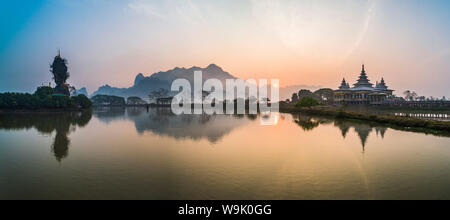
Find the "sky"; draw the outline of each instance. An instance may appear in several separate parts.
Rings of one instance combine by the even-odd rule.
[[[415,91],[420,95],[437,97],[450,96],[449,84],[450,80],[450,1],[443,0],[226,0],[10,0],[1,2],[0,13],[0,91],[33,92],[38,85],[50,83],[49,65],[59,49],[68,61],[71,75],[69,83],[77,88],[86,87],[91,94],[100,86],[107,84],[118,87],[130,87],[138,73],[146,75],[179,67],[206,66],[212,63],[216,64],[237,77],[245,79],[277,78],[282,86],[307,85],[337,88],[344,76],[350,83],[355,83],[363,62],[373,84],[384,76],[386,83],[400,95],[407,89]]]

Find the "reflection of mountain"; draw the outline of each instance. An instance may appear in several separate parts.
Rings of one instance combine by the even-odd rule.
[[[42,113],[38,115],[34,114],[4,114],[0,115],[0,129],[11,130],[20,130],[34,128],[40,133],[49,135],[56,131],[55,139],[51,147],[53,153],[56,159],[60,161],[68,156],[68,152],[70,143],[68,136],[76,127],[83,127],[87,125],[92,117],[92,113],[88,112],[72,112],[68,113]]]
[[[222,137],[230,132],[234,129],[243,125],[256,118],[253,117],[245,117],[241,118],[225,115],[173,115],[170,108],[151,108],[148,113],[145,108],[123,108],[120,110],[115,110],[111,109],[114,113],[108,114],[107,110],[103,109],[99,112],[95,111],[94,115],[104,122],[108,123],[113,120],[130,120],[134,122],[137,132],[141,134],[147,131],[164,136],[168,136],[177,139],[189,138],[195,140],[199,140],[204,138],[213,143],[219,141]]]

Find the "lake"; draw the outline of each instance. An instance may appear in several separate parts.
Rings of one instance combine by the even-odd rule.
[[[337,121],[328,118],[312,117],[301,114],[280,114],[276,116],[276,126],[261,126],[261,116],[194,115],[174,116],[168,109],[122,108],[101,108],[88,113],[0,114],[0,199],[245,199],[258,200],[275,199],[450,199],[450,138],[397,130],[386,127],[351,121]]]

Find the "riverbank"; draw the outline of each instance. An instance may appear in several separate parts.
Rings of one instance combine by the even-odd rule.
[[[332,117],[336,119],[346,119],[370,122],[387,125],[394,126],[403,130],[415,131],[428,133],[439,134],[450,134],[450,122],[446,121],[437,121],[401,116],[396,116],[381,114],[376,114],[357,112],[350,111],[339,108],[327,106],[321,106],[309,108],[304,108],[296,107],[292,105],[288,105],[280,105],[280,112],[287,113],[303,113],[311,115],[316,115]]]
[[[85,112],[92,111],[92,108],[85,109],[79,108],[60,109],[46,108],[41,108],[37,109],[0,109],[0,114],[8,114],[15,113],[19,114],[36,113],[52,113],[79,112]]]

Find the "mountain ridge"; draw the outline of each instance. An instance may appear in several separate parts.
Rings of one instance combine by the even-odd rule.
[[[221,67],[215,64],[211,64],[204,68],[193,66],[189,68],[177,67],[167,71],[161,71],[154,73],[149,76],[146,76],[142,73],[138,73],[134,79],[134,83],[131,87],[125,88],[112,87],[108,84],[99,87],[91,96],[92,97],[96,95],[109,95],[120,96],[126,98],[132,96],[140,97],[144,99],[148,99],[148,95],[153,91],[158,90],[162,88],[170,91],[171,85],[174,80],[182,78],[183,79],[187,79],[192,85],[194,80],[194,71],[202,71],[203,75],[203,82],[212,78],[218,79],[225,85],[226,79],[238,79],[228,72],[224,71]],[[306,89],[315,90],[321,88],[320,86],[298,85],[293,85],[280,88],[280,100],[290,99],[293,93],[297,92],[301,89]]]
[[[161,89],[166,89],[170,91],[170,88],[173,81],[177,79],[187,79],[192,85],[194,81],[194,71],[202,71],[203,75],[203,81],[214,78],[219,80],[225,83],[226,79],[236,79],[236,77],[225,71],[220,67],[215,64],[211,64],[204,68],[194,66],[190,68],[184,68],[176,67],[170,70],[164,72],[162,71],[154,73],[149,76],[146,76],[142,73],[137,74],[135,78],[134,83],[131,87],[127,88],[123,88],[113,87],[107,84],[100,86],[98,90],[94,92],[91,96],[100,95],[112,95],[124,97],[137,96],[143,98],[147,98],[148,95],[153,91]]]

